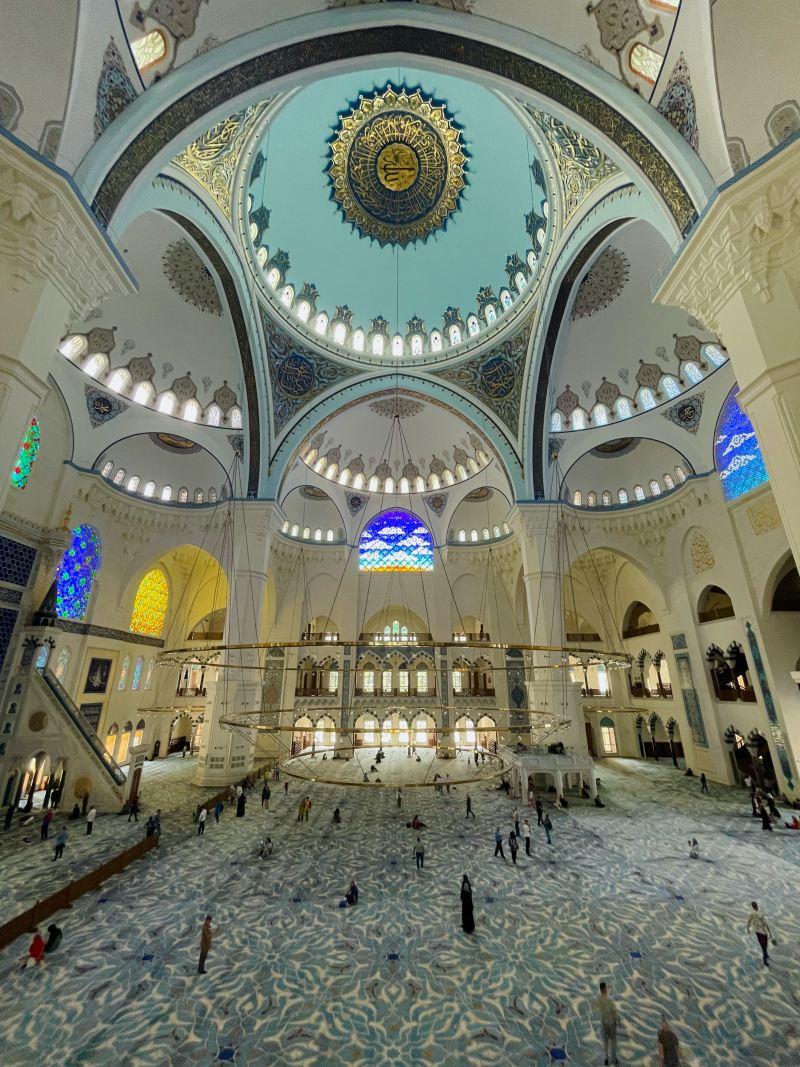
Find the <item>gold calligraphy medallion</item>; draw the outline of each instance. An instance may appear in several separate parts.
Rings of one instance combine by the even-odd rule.
[[[422,94],[421,90],[395,89],[390,83],[384,90],[360,96],[358,103],[339,115],[339,126],[330,142],[330,155],[327,171],[331,185],[331,195],[347,221],[362,235],[383,244],[397,244],[403,247],[445,227],[448,220],[458,209],[461,194],[466,185],[467,153],[460,130],[443,105]]]

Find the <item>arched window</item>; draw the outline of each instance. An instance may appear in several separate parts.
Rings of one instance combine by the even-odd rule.
[[[137,491],[141,480],[139,475],[133,475],[129,480],[126,487],[128,492],[134,493]]]
[[[116,760],[120,763],[124,763],[127,759],[129,746],[133,728],[132,724],[129,720],[125,724],[119,738],[119,742]]]
[[[531,272],[534,272],[536,267],[536,258],[535,254],[533,250],[529,250],[527,254],[527,262]]]
[[[448,330],[448,335],[450,346],[456,346],[460,344],[462,339],[460,327],[453,323]]]
[[[680,391],[680,386],[676,379],[670,375],[665,375],[661,381],[661,387],[669,398],[673,398],[679,395]]]
[[[487,325],[491,325],[497,320],[497,313],[494,304],[488,304],[484,309],[484,315]]]
[[[652,478],[649,482],[649,487],[651,495],[655,497],[661,495],[661,487],[659,482]]]
[[[699,366],[694,361],[689,361],[683,364],[682,371],[691,383],[696,384],[700,382],[703,378],[703,374]]]
[[[479,333],[479,327],[480,329],[477,317],[473,313],[467,317],[467,328],[469,336],[473,336]]]
[[[154,568],[146,573],[139,584],[135,597],[129,628],[132,633],[158,638],[162,636],[169,599],[169,591],[166,577],[160,568]]]
[[[595,507],[597,504],[597,496],[594,491],[590,491],[587,496],[587,505],[590,507]]]
[[[631,71],[653,86],[657,80],[663,60],[661,55],[653,49],[641,43],[635,43],[629,52],[629,64]]]
[[[470,533],[470,540],[473,542],[477,542],[479,539],[479,537],[477,529],[473,528]]]
[[[513,301],[509,290],[504,288],[500,292],[499,297],[502,308],[505,310],[509,309],[512,305]]]
[[[391,351],[392,356],[399,357],[404,354],[404,342],[402,336],[397,334],[392,338]]]
[[[142,743],[145,726],[144,720],[140,719],[137,724],[131,743],[134,748]]]
[[[158,411],[167,415],[172,415],[175,409],[177,402],[177,398],[173,392],[169,390],[161,395],[158,402]]]
[[[33,465],[37,457],[40,444],[40,431],[37,419],[33,417],[20,447],[17,458],[11,473],[11,480],[13,485],[23,491],[27,485]]]
[[[422,336],[418,334],[414,334],[411,338],[411,352],[412,356],[419,356],[423,354],[423,341]]]
[[[187,487],[181,487],[178,491],[178,495],[177,499],[179,504],[186,504],[188,501],[188,494],[189,492]]]
[[[126,687],[128,675],[130,667],[130,656],[126,655],[122,661],[118,682],[118,691],[123,691]]]
[[[597,403],[592,410],[592,421],[594,425],[598,426],[608,424],[609,418],[609,409],[603,404]]]
[[[242,429],[242,411],[238,406],[234,406],[229,410],[228,417],[229,425],[235,429]]]
[[[162,502],[170,502],[172,498],[172,489],[171,485],[165,485],[162,489],[160,498]]]
[[[121,485],[126,475],[126,470],[123,468],[119,468],[116,472],[112,480],[112,483],[117,486]]]
[[[619,397],[615,403],[614,408],[617,417],[619,420],[630,418],[633,414],[630,400],[626,397]]]
[[[65,647],[60,650],[54,671],[55,676],[60,682],[63,679],[71,657],[71,650],[69,647]]]
[[[572,412],[571,419],[571,427],[575,430],[581,430],[586,428],[586,413],[582,408],[578,407]]]
[[[131,380],[130,372],[125,368],[117,368],[113,373],[106,383],[109,388],[116,392],[121,392],[129,387]]]
[[[51,649],[51,646],[46,642],[40,645],[34,661],[34,668],[40,671],[44,670],[48,660]]]
[[[258,265],[263,269],[268,259],[269,253],[268,248],[262,245],[257,249],[256,256]],[[258,233],[258,226],[254,222],[250,227],[251,239],[255,240]]]
[[[581,490],[575,490],[573,496],[573,502],[574,506],[582,506],[582,494]]]
[[[280,298],[282,304],[288,308],[291,308],[294,298],[294,288],[290,285],[286,285],[282,290]]]
[[[675,466],[675,474],[679,482],[684,482],[687,476],[684,469],[680,466]]]
[[[733,500],[768,481],[769,477],[752,423],[737,401],[738,386],[734,386],[722,407],[717,423],[714,441],[714,462],[720,478],[724,499]]]
[[[71,360],[75,360],[84,354],[87,348],[87,342],[85,337],[81,335],[72,335],[64,338],[58,345],[58,350],[62,355]]]
[[[143,74],[157,65],[163,60],[167,52],[166,38],[160,29],[154,29],[131,41],[131,50],[139,72]]]
[[[634,485],[634,497],[636,501],[643,501],[645,498],[645,491],[641,485]]]
[[[344,345],[346,340],[347,330],[345,323],[339,321],[334,328],[333,335],[333,339],[337,344]]]
[[[384,337],[380,334],[375,334],[372,339],[372,355],[382,356],[384,353]]]
[[[217,491],[215,487],[210,487],[208,493],[208,499],[209,503],[217,503]]]
[[[704,359],[709,361],[717,368],[727,361],[727,356],[723,349],[718,344],[706,344],[701,347],[701,353]]]
[[[266,278],[266,282],[272,289],[276,289],[280,281],[280,271],[275,267],[271,267],[267,273]]]
[[[147,670],[145,675],[144,690],[151,690],[156,660],[152,656],[148,662]]]
[[[201,415],[202,411],[201,407],[197,399],[191,398],[184,404],[182,412],[182,418],[187,421],[193,422],[197,422]]]
[[[79,525],[73,530],[71,542],[60,564],[56,577],[57,595],[56,613],[58,617],[79,621],[84,620],[95,575],[101,564],[101,541],[96,531],[91,525]]]
[[[432,352],[440,352],[442,349],[442,337],[438,330],[433,330],[430,336],[430,346]]]
[[[352,346],[355,351],[363,352],[365,345],[365,334],[363,329],[359,328],[354,331],[352,342]]]
[[[514,281],[518,293],[521,293],[527,284],[527,280],[523,272],[519,271],[515,275]]]
[[[603,506],[612,506],[612,493],[608,490],[604,490],[601,497]]]
[[[324,312],[322,312],[317,315],[315,322],[315,329],[318,334],[325,335],[328,325],[328,315]]]
[[[142,495],[146,498],[150,498],[154,496],[156,486],[155,482],[151,480],[146,483],[144,487]]]
[[[139,689],[144,661],[141,656],[136,659],[132,678],[131,690],[136,691]]]
[[[86,374],[96,379],[100,377],[108,368],[108,357],[102,353],[97,353],[90,356],[83,368]]]
[[[626,489],[620,488],[618,491],[618,502],[623,505],[628,503],[628,494]]]
[[[663,476],[663,481],[665,486],[667,490],[671,490],[675,488],[675,484],[674,480],[670,474],[666,473]]]
[[[363,571],[432,571],[434,566],[433,551],[433,539],[431,533],[418,517],[403,509],[391,509],[383,512],[370,521],[364,529],[359,542],[359,569]]]
[[[617,753],[617,744],[615,728],[613,720],[609,717],[604,717],[600,722],[602,748],[605,755],[613,755]]]
[[[656,399],[652,390],[648,387],[642,387],[637,391],[636,398],[637,406],[644,410],[648,410],[654,408],[656,404]]]
[[[204,492],[202,488],[196,488],[194,495],[194,504],[203,504],[204,500]]]
[[[115,723],[109,728],[105,742],[105,747],[108,753],[113,757],[116,745],[119,728],[117,723]]]
[[[142,381],[137,385],[132,398],[135,403],[147,406],[152,403],[155,395],[155,389],[151,381]]]
[[[563,416],[561,410],[555,409],[551,415],[551,432],[561,432],[563,429]]]
[[[103,466],[100,473],[102,478],[107,478],[113,468],[113,460],[108,460]]]

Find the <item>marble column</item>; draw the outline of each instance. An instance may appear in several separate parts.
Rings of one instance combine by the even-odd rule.
[[[800,141],[796,140],[722,188],[687,240],[655,298],[659,303],[681,306],[718,334],[729,355],[740,389],[738,400],[754,426],[767,467],[775,500],[796,561],[800,564]]]

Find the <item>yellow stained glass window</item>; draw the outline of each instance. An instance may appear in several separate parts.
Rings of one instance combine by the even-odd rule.
[[[167,50],[166,41],[162,32],[157,29],[147,33],[131,42],[131,49],[139,71],[143,73],[157,64],[165,57]]]
[[[136,593],[130,624],[130,632],[153,637],[162,637],[168,604],[169,592],[167,581],[163,572],[157,568],[153,568],[142,578]]]

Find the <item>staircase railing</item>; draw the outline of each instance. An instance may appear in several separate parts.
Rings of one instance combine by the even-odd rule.
[[[103,746],[96,733],[72,699],[49,669],[45,669],[41,673],[37,671],[43,682],[63,709],[76,728],[101,762],[116,784],[121,787],[126,781],[125,773]]]

